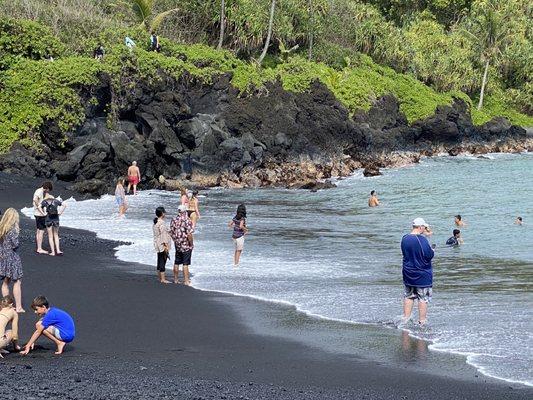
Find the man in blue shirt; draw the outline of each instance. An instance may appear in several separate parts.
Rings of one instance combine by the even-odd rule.
[[[403,309],[403,319],[405,322],[409,320],[411,316],[414,301],[418,299],[419,320],[419,324],[423,325],[426,321],[428,303],[431,299],[432,291],[432,266],[431,261],[434,255],[434,252],[426,236],[430,234],[429,225],[421,218],[416,218],[412,224],[412,232],[402,237],[401,248],[403,256],[403,265],[402,272],[405,289]]]
[[[72,317],[64,311],[54,307],[50,308],[48,300],[43,296],[38,296],[33,301],[31,306],[38,315],[43,317],[36,324],[36,330],[27,344],[21,354],[26,355],[32,349],[34,344],[41,335],[44,335],[55,343],[57,347],[55,354],[58,355],[62,354],[64,347],[74,339],[75,335],[75,326]]]

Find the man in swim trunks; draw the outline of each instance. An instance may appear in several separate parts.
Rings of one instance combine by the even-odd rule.
[[[369,207],[375,207],[380,205],[379,201],[377,197],[377,194],[375,190],[372,190],[370,194],[370,199],[369,197],[368,203]]]
[[[129,195],[131,187],[133,186],[133,194],[136,195],[137,190],[137,186],[141,179],[141,174],[136,161],[133,161],[131,166],[128,169],[128,185],[127,192]]]
[[[36,241],[37,247],[36,252],[39,254],[50,254],[42,248],[42,245],[46,228],[46,215],[41,208],[41,204],[43,201],[47,193],[49,193],[53,188],[52,182],[47,181],[42,184],[42,186],[35,191],[33,197],[34,216],[36,223]]]
[[[403,260],[402,271],[404,286],[403,321],[406,322],[410,319],[415,299],[418,301],[419,323],[421,325],[425,324],[427,315],[427,308],[432,295],[432,259],[434,256],[434,251],[425,235],[430,226],[421,218],[416,218],[412,223],[412,232],[402,237],[401,248],[403,256]]]

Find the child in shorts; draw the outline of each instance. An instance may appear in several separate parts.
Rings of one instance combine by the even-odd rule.
[[[31,306],[35,313],[42,317],[36,324],[36,329],[29,341],[21,352],[22,356],[28,354],[33,348],[35,343],[42,334],[55,343],[57,347],[55,354],[60,355],[63,351],[66,344],[72,342],[75,336],[75,325],[71,316],[66,312],[60,309],[54,307],[50,307],[47,299],[43,296],[38,296],[33,301]]]
[[[59,198],[54,198],[51,194],[47,193],[40,207],[44,214],[46,214],[45,219],[45,225],[48,233],[49,243],[51,249],[50,256],[62,256],[63,254],[60,249],[59,234],[59,218],[66,208],[66,204]]]

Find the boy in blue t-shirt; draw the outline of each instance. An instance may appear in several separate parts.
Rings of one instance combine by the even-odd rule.
[[[36,330],[20,354],[26,355],[33,348],[34,344],[41,335],[44,335],[55,343],[57,347],[55,354],[60,355],[63,351],[66,344],[71,342],[75,336],[75,326],[72,317],[64,311],[54,307],[50,308],[48,300],[43,296],[38,296],[32,302],[31,307],[38,315],[43,317],[36,323]]]

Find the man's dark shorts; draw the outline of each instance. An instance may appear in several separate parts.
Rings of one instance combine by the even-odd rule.
[[[35,216],[36,226],[37,230],[46,230],[46,217],[44,216]]]
[[[183,252],[176,250],[175,263],[173,264],[178,265],[182,265],[180,264],[187,265],[191,265],[192,251],[192,249],[187,251]]]

